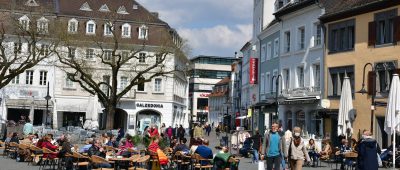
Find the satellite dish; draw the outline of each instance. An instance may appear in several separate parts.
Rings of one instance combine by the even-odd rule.
[[[330,100],[326,99],[322,99],[320,104],[322,108],[327,109],[330,107]]]

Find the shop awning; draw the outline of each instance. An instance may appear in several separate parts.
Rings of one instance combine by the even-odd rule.
[[[34,101],[27,99],[7,99],[5,102],[7,107],[10,108],[29,108],[33,106],[33,107],[37,108],[41,108],[45,109],[46,107],[47,101],[45,100],[34,100]],[[53,102],[50,100],[48,103],[49,108],[53,107]]]

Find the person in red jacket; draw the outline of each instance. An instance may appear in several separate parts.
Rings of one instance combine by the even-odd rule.
[[[151,139],[153,137],[158,137],[159,135],[158,128],[154,125],[150,130],[150,135]]]
[[[55,150],[59,147],[52,144],[51,143],[51,137],[49,136],[45,136],[43,141],[42,142],[40,146],[38,144],[38,147],[42,148],[46,148],[52,151],[57,151]],[[46,158],[50,158],[52,159],[57,157],[57,153],[53,153],[55,154],[43,154],[43,157]]]
[[[156,137],[152,137],[152,140],[148,148],[149,151],[156,153],[158,151],[156,150],[160,148],[158,144],[159,143],[159,139]]]

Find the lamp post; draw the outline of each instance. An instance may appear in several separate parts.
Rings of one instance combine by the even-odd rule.
[[[361,93],[363,96],[366,93],[368,93],[366,89],[365,88],[365,71],[367,66],[370,65],[373,73],[372,80],[372,86],[371,103],[371,111],[370,120],[371,118],[370,126],[370,130],[372,134],[373,128],[373,121],[375,106],[376,86],[375,88],[376,78],[376,71],[372,63],[367,63],[364,65],[363,72],[363,76],[362,89],[356,93]]]
[[[271,96],[272,94],[273,90],[272,86],[273,88],[273,81],[275,80],[276,89],[274,90],[276,90],[275,99],[275,115],[273,115],[272,120],[273,123],[278,115],[279,109],[278,93],[279,89],[279,81],[280,83],[279,79],[279,77],[282,82],[282,76],[280,74],[276,76],[275,75],[272,77],[271,86]],[[282,90],[281,93],[282,95]]]
[[[49,118],[49,111],[48,106],[49,108],[48,104],[49,106],[49,100],[51,100],[51,96],[49,94],[49,82],[47,82],[47,95],[44,97],[46,101],[46,125],[48,121],[47,118],[48,116]],[[50,118],[50,125],[51,123],[50,127],[53,128],[52,118]]]

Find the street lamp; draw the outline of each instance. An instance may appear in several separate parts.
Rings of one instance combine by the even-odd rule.
[[[283,98],[282,93],[282,89],[281,91],[281,95],[278,95],[279,87],[279,82],[283,81],[282,80],[282,76],[280,74],[276,76],[275,75],[272,77],[271,86],[271,96],[273,92],[273,81],[275,80],[276,87],[275,102],[275,114],[272,118],[272,122],[273,122],[277,121],[275,120],[278,115],[279,109],[279,103]],[[279,77],[280,79],[282,81],[279,81]]]
[[[47,120],[48,116],[49,118],[49,111],[48,106],[49,108],[48,104],[49,106],[49,100],[51,100],[51,96],[49,94],[49,82],[47,82],[47,95],[44,97],[46,101],[46,125],[48,121]],[[53,128],[52,118],[50,118],[51,128]]]
[[[372,69],[373,74],[372,79],[372,86],[371,103],[371,112],[370,119],[371,117],[370,128],[371,133],[373,130],[373,121],[375,106],[376,86],[375,88],[376,78],[376,71],[372,63],[367,63],[364,65],[363,72],[363,76],[362,89],[356,93],[361,93],[363,95],[368,92],[365,88],[365,71],[367,66],[370,65]]]

